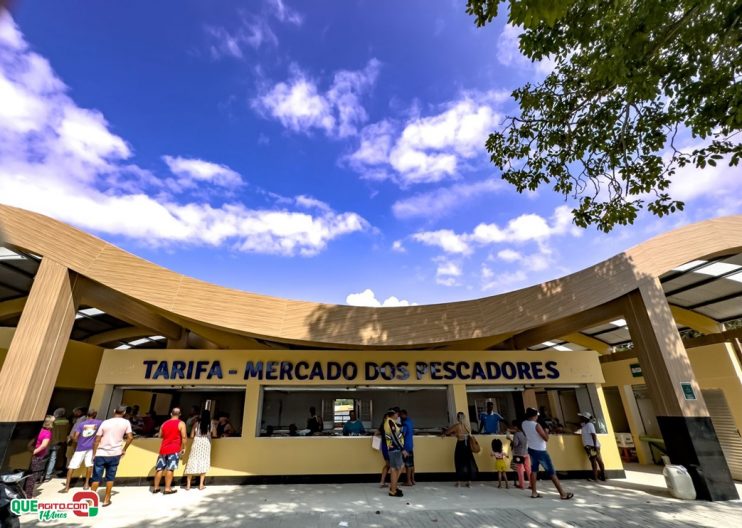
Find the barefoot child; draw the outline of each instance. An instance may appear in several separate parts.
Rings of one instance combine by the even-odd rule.
[[[507,479],[506,473],[508,469],[507,458],[508,458],[504,453],[502,441],[498,439],[493,439],[491,443],[492,451],[491,456],[495,458],[495,469],[498,474],[498,488],[502,488],[502,481],[504,480],[506,489],[509,489],[509,483]]]

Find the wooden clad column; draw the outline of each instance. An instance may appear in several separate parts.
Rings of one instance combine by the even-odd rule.
[[[4,465],[13,448],[14,439],[23,440],[20,436],[37,434],[36,426],[44,418],[74,322],[76,310],[71,275],[66,267],[45,257],[41,262],[0,373],[0,461]]]
[[[641,365],[644,378],[657,415],[657,420],[672,463],[686,466],[691,474],[699,500],[737,500],[738,495],[698,384],[659,279],[653,278],[641,281],[639,288],[625,297],[625,318]]]

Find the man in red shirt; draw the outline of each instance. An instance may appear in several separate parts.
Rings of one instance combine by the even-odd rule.
[[[185,453],[186,430],[186,426],[184,422],[180,420],[180,408],[173,408],[171,414],[171,418],[164,422],[160,428],[159,435],[162,439],[158,458],[156,464],[156,471],[152,493],[156,493],[160,492],[160,482],[164,471],[165,473],[165,487],[164,494],[172,494],[177,492],[177,490],[172,490],[171,486],[173,478],[173,473],[177,468],[180,458]]]

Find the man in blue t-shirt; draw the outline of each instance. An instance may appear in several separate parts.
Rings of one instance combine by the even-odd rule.
[[[500,423],[504,418],[494,410],[494,405],[492,401],[488,401],[486,405],[487,411],[480,414],[479,420],[480,424],[479,429],[479,434],[499,434],[500,430]]]
[[[409,417],[406,409],[402,409],[398,412],[402,422],[402,427],[405,449],[408,454],[404,461],[406,469],[406,481],[405,486],[411,486],[416,484],[415,479],[414,457],[413,450],[414,423]]]

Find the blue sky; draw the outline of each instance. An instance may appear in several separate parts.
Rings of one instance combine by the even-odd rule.
[[[514,109],[510,91],[524,82],[535,82],[550,70],[550,62],[531,64],[517,52],[517,30],[499,21],[477,30],[459,1],[265,1],[212,3],[195,1],[90,3],[67,1],[15,2],[12,14],[0,18],[0,202],[36,210],[77,226],[156,263],[203,280],[255,292],[321,302],[368,304],[430,303],[474,298],[523,287],[583,268],[658,233],[692,221],[741,211],[738,173],[722,166],[699,173],[681,170],[671,190],[688,204],[686,213],[661,220],[643,215],[635,226],[605,234],[575,228],[570,221],[570,205],[546,189],[520,196],[502,182],[483,148],[485,137]]]

